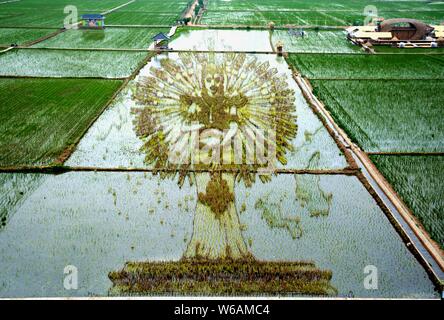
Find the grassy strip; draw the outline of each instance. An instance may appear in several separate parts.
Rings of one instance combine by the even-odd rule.
[[[55,79],[0,79],[0,124],[0,162],[0,166],[50,164],[58,158],[65,150],[67,146],[73,143],[84,133],[85,129],[122,82],[121,80]]]
[[[442,182],[444,179],[444,156],[426,156],[370,155],[371,159],[397,192],[411,209],[416,216],[433,239],[444,249],[444,185]]]
[[[209,261],[195,260],[186,260],[175,262],[128,262],[122,271],[109,273],[109,277],[114,284],[112,291],[117,294],[163,294],[167,293],[190,294],[208,294],[212,295],[235,294],[260,294],[264,295],[287,294],[318,295],[325,296],[338,294],[336,289],[331,286],[330,282],[332,275],[331,271],[320,270],[311,262],[262,262],[253,260],[243,261],[229,261],[225,260]]]

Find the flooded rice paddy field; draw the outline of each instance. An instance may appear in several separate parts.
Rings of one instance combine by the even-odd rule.
[[[186,183],[180,188],[174,179],[162,179],[149,173],[86,173],[72,172],[56,176],[50,175],[41,176],[8,174],[6,180],[15,181],[31,179],[38,185],[31,190],[21,189],[25,193],[22,200],[11,205],[8,221],[0,233],[1,272],[0,279],[0,296],[25,296],[106,295],[111,285],[107,274],[120,268],[128,261],[177,261],[183,256],[193,236],[193,222],[198,201],[197,188]],[[348,176],[278,175],[268,183],[255,182],[250,188],[239,182],[235,187],[235,205],[243,238],[249,250],[258,260],[275,261],[314,261],[319,268],[331,270],[333,275],[331,283],[342,297],[351,293],[357,297],[381,296],[388,297],[434,297],[433,286],[425,272],[405,246],[375,202],[356,178]],[[378,265],[380,278],[379,290],[365,290],[362,284],[364,267],[369,264]],[[79,271],[79,291],[66,291],[63,287],[63,270],[66,265],[75,265]],[[328,200],[322,204],[322,195],[328,195]],[[323,213],[319,216],[313,215],[316,209]],[[314,196],[304,199],[304,192]]]
[[[192,30],[182,33],[169,45],[176,50],[233,51],[229,53],[166,53],[153,57],[127,85],[85,134],[65,164],[72,171],[57,175],[30,173],[1,173],[0,178],[0,297],[47,296],[106,296],[111,293],[113,284],[108,273],[120,270],[128,263],[155,262],[214,261],[247,260],[253,264],[259,262],[312,262],[318,272],[324,271],[332,276],[327,281],[335,296],[365,297],[434,298],[439,296],[425,270],[407,247],[385,214],[357,177],[341,171],[351,165],[332,137],[304,98],[285,59],[269,54],[254,54],[250,52],[272,51],[269,31]],[[240,138],[244,146],[242,157],[261,137],[268,145],[277,144],[277,156],[273,164],[277,169],[306,170],[308,174],[280,173],[264,177],[254,172],[264,167],[250,164],[245,172],[231,173],[223,166],[202,166],[204,172],[195,171],[190,167],[180,170],[165,159],[172,144],[183,145],[182,135],[193,140],[190,132],[195,129],[211,131],[201,143],[211,147],[216,139]],[[88,57],[91,53],[28,50],[5,54],[0,58],[11,63],[0,68],[0,73],[11,75],[32,72],[28,75],[128,77],[145,54],[134,53],[125,64],[120,60],[129,53],[100,53],[97,63],[85,71],[74,62]],[[74,265],[79,271],[79,289],[68,291],[63,288],[64,267]],[[364,287],[365,268],[370,265],[378,266],[378,290],[369,290]],[[255,135],[251,146],[250,134],[277,126],[277,140],[273,141],[266,136]],[[337,39],[326,51],[349,53],[349,48]],[[67,71],[59,66],[66,57],[73,62]],[[51,58],[55,67],[48,69],[38,67]],[[155,174],[149,171],[172,168],[172,172]],[[303,50],[312,50],[310,40],[302,45]],[[122,17],[132,15],[132,11],[122,11]],[[336,174],[327,174],[322,170],[336,170]],[[36,68],[29,68],[29,61],[35,61]],[[304,291],[284,293],[303,295]],[[199,156],[205,158],[205,152],[199,150]],[[96,169],[110,172],[87,171]]]
[[[144,163],[145,154],[140,150],[144,144],[136,135],[134,122],[136,117],[131,111],[136,105],[133,95],[137,82],[149,74],[152,67],[160,70],[160,61],[164,59],[178,60],[179,56],[175,52],[161,56],[157,56],[150,61],[147,66],[142,69],[139,75],[105,112],[92,127],[80,143],[66,164],[70,166],[115,167],[151,167]],[[348,166],[345,158],[329,134],[320,121],[310,108],[297,85],[292,78],[291,71],[283,58],[272,55],[248,55],[250,59],[255,59],[261,63],[268,63],[271,68],[276,68],[280,77],[286,81],[288,85],[295,93],[295,114],[298,128],[297,134],[290,142],[294,149],[287,154],[287,164],[279,164],[280,168],[293,169],[306,169],[312,156],[319,153],[319,161],[313,169],[340,169]],[[219,60],[224,54],[218,54]]]
[[[292,52],[301,52],[308,53],[312,52],[319,53],[359,53],[362,51],[360,47],[352,44],[347,40],[345,31],[341,30],[332,31],[309,29],[304,31],[304,36],[302,37],[291,34],[289,30],[277,30],[273,31],[272,36],[274,47],[279,42],[283,42],[285,51]]]
[[[102,51],[98,52],[77,50],[71,50],[67,51],[63,50],[27,49],[19,49],[5,53],[0,56],[0,76],[25,77],[90,77],[113,78],[121,78],[130,76],[140,62],[147,56],[147,52],[132,52]],[[85,61],[90,61],[86,65]]]
[[[270,44],[269,33],[267,32],[255,30],[247,31],[232,30],[210,29],[203,30],[192,30],[180,31],[180,37],[174,40],[170,43],[170,47],[176,50],[202,50],[225,51],[236,51],[259,52],[263,51],[268,52],[272,49]]]

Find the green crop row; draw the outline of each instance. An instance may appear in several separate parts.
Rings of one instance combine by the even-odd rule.
[[[2,9],[13,10],[19,11],[23,9],[27,9],[51,11],[60,11],[63,13],[64,8],[69,5],[77,7],[78,10],[102,11],[109,10],[116,7],[122,5],[130,0],[104,0],[96,1],[74,0],[56,0],[58,1],[50,0],[22,0],[20,1],[7,3],[2,5]],[[145,1],[147,0],[140,0]]]
[[[162,13],[148,12],[150,13],[141,12],[125,11],[123,7],[122,9],[111,13],[106,17],[106,24],[111,25],[124,25],[128,26],[135,25],[162,25],[169,26],[173,25],[176,21],[180,19],[180,10],[170,13]]]
[[[408,80],[392,80],[388,81],[368,80],[364,81],[348,80],[343,81],[331,80],[316,80],[311,82],[314,88],[314,92],[325,104],[339,125],[346,131],[348,135],[366,151],[371,152],[444,152],[444,124],[442,120],[444,95],[444,81],[427,80],[422,81]]]
[[[0,56],[0,75],[7,76],[24,76],[47,77],[92,77],[117,78],[128,77],[132,73],[147,54],[146,52],[93,51],[71,50],[21,49],[10,51]]]
[[[82,14],[89,13],[103,13],[129,2],[128,0],[115,0],[93,1],[75,0],[49,1],[23,0],[21,1],[2,4],[0,9],[0,26],[15,27],[47,27],[60,28],[64,26],[64,21],[72,11],[72,6],[76,8],[79,20]],[[105,24],[134,25],[172,25],[180,16],[180,15],[187,7],[188,2],[184,0],[178,2],[170,0],[164,1],[159,1],[140,0],[124,6],[106,15]],[[64,13],[66,6],[71,6],[68,13]]]
[[[208,4],[209,10],[296,10],[304,10],[308,11],[317,10],[342,11],[358,11],[363,12],[364,7],[368,5],[373,5],[377,7],[379,11],[408,10],[444,10],[444,4],[439,1],[420,1],[416,0],[406,1],[389,1],[367,0],[356,0],[352,1],[348,0],[318,0],[314,1],[298,0],[251,0],[247,1],[241,0],[233,0],[229,1],[223,0],[209,0]]]
[[[357,79],[361,78],[378,79],[444,79],[444,59],[439,55],[435,56],[406,54],[386,55],[369,55],[365,54],[357,55],[324,54],[320,55],[312,55],[304,54],[302,55],[290,54],[288,62],[297,68],[302,75],[309,78],[322,79]]]
[[[295,35],[291,35],[288,31],[278,30],[273,31],[272,39],[275,46],[277,42],[281,41],[284,45],[284,51],[303,52],[311,52],[334,53],[354,53],[360,51],[360,47],[354,45],[350,42],[347,39],[344,31],[318,31],[311,29],[305,31],[304,37]]]
[[[271,21],[278,25],[292,24],[299,25],[323,25],[338,26],[363,24],[367,14],[365,7],[370,6],[375,6],[377,16],[387,19],[403,17],[423,20],[428,23],[440,24],[444,19],[444,4],[437,2],[409,1],[376,1],[359,0],[355,1],[339,0],[333,1],[321,0],[309,2],[302,0],[291,1],[287,0],[274,1],[270,0],[258,0],[248,1],[234,0],[230,1],[217,0],[209,1],[208,10],[205,14],[203,21],[209,24],[222,24],[263,25]]]
[[[145,49],[149,47],[152,42],[151,38],[159,32],[168,33],[170,29],[160,29],[156,28],[152,29],[140,28],[109,28],[109,27],[102,30],[69,30],[58,35],[52,38],[35,45],[35,47],[71,48],[118,48],[141,49]]]
[[[155,13],[157,12],[162,13],[179,13],[186,8],[188,4],[194,0],[138,0],[122,8],[123,11],[141,12],[148,13]]]
[[[23,45],[27,43],[38,39],[42,37],[50,34],[57,29],[50,30],[52,29],[36,29],[14,28],[0,28],[0,45],[9,46],[13,44]]]
[[[441,247],[444,248],[444,176],[444,156],[390,156],[372,155],[371,159],[392,185],[396,191],[403,199],[423,225],[434,240],[438,242]]]
[[[122,83],[122,81],[114,80],[60,79],[0,79],[0,148],[0,166],[43,164],[51,163],[59,157],[69,145],[73,144],[85,131],[87,127]]]

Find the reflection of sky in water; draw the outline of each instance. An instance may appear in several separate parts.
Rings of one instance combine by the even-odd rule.
[[[75,151],[66,164],[73,166],[127,167],[147,167],[143,162],[144,156],[139,150],[143,142],[137,137],[134,131],[133,118],[130,109],[134,106],[134,102],[131,98],[131,93],[128,88],[121,95],[102,115],[91,128],[82,140]],[[260,61],[268,61],[271,67],[277,68],[280,74],[288,79],[287,82],[290,88],[296,92],[296,110],[298,129],[298,134],[292,142],[297,152],[287,153],[288,164],[284,166],[279,163],[279,167],[290,169],[304,169],[308,165],[308,161],[315,152],[320,152],[321,156],[316,169],[343,168],[347,166],[345,159],[331,137],[308,105],[296,83],[292,78],[290,70],[284,59],[271,55],[254,55]],[[159,67],[159,60],[163,58],[158,56],[152,59],[150,63],[140,71],[139,76],[146,76],[152,66]],[[177,59],[177,53],[171,53],[167,55],[171,59]],[[305,137],[314,134],[312,140],[307,142]],[[133,81],[128,87],[135,86]]]
[[[186,246],[186,239],[191,237],[192,212],[195,205],[195,190],[186,185],[179,189],[175,181],[167,180],[160,183],[150,175],[117,173],[101,174],[75,172],[56,176],[46,176],[39,188],[28,197],[12,216],[6,227],[0,233],[0,296],[44,296],[87,295],[91,293],[97,295],[106,295],[111,283],[107,277],[109,271],[120,269],[128,261],[135,261],[148,259],[161,260],[175,260],[180,258]],[[63,270],[65,265],[76,265],[79,271],[79,291],[66,291],[63,287]]]
[[[249,31],[229,30],[195,30],[187,32],[180,33],[180,37],[170,42],[170,47],[175,50],[204,50],[227,51],[246,51],[250,52],[255,51],[272,51],[269,40],[269,32],[253,30]]]
[[[255,183],[250,189],[238,184],[236,195],[238,207],[245,203],[246,211],[241,217],[241,221],[249,226],[244,235],[245,239],[253,238],[251,250],[258,260],[314,260],[319,269],[329,269],[333,271],[332,285],[339,289],[339,295],[346,295],[351,291],[358,297],[386,297],[429,296],[433,295],[433,286],[425,271],[405,246],[389,221],[356,177],[324,175],[319,176],[319,185],[309,187],[312,192],[316,188],[321,192],[333,194],[328,217],[310,217],[309,211],[310,205],[303,208],[297,200],[296,185],[298,179],[291,175],[278,175],[268,184]],[[279,205],[284,216],[299,217],[303,236],[293,241],[291,235],[286,229],[270,229],[261,217],[262,211],[255,205],[259,199],[266,199],[270,203]],[[379,290],[370,291],[363,288],[364,270],[365,265],[376,265],[379,271]],[[302,175],[306,177],[314,177],[309,175]]]
[[[4,229],[0,233],[0,296],[13,296],[106,295],[111,283],[107,277],[108,272],[121,269],[126,261],[163,260],[179,260],[183,254],[192,235],[193,212],[197,200],[196,189],[186,184],[180,189],[175,180],[160,180],[150,174],[138,173],[84,173],[75,172],[54,176],[44,176],[39,187],[20,204]],[[433,296],[433,287],[424,270],[406,248],[387,219],[364,188],[355,177],[341,176],[306,176],[316,183],[310,187],[312,191],[320,190],[333,194],[329,213],[326,217],[309,217],[308,206],[302,208],[296,192],[296,178],[292,175],[277,175],[266,185],[258,181],[250,188],[245,188],[241,182],[235,186],[236,205],[242,222],[246,227],[243,236],[256,258],[262,260],[313,260],[318,268],[333,270],[332,283],[343,296],[351,290],[357,297],[374,296]],[[256,205],[261,199],[266,206],[280,205],[282,217],[300,216],[301,238],[294,240],[285,228],[270,228],[262,217],[261,207]],[[368,291],[363,288],[363,268],[369,264],[377,265],[380,273],[379,291]],[[79,291],[65,291],[63,287],[63,268],[70,263],[79,269]]]

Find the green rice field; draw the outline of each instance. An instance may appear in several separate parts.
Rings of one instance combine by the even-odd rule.
[[[2,78],[0,82],[0,166],[50,164],[59,157],[67,147],[76,142],[96,115],[101,111],[107,101],[122,83],[122,81],[103,80],[47,79],[8,79]]]
[[[69,48],[113,48],[136,49],[147,49],[152,43],[151,38],[158,33],[162,32],[168,35],[169,29],[124,28],[107,28],[103,30],[69,30],[58,35],[52,38],[35,45],[35,47]]]
[[[270,22],[274,22],[277,26],[289,25],[314,26],[344,26],[362,24],[366,16],[364,8],[371,5],[376,7],[378,16],[388,19],[402,16],[408,18],[416,18],[430,23],[439,24],[444,20],[444,6],[442,2],[406,1],[368,1],[360,0],[351,2],[346,0],[306,2],[302,0],[292,1],[288,0],[272,1],[262,1],[258,0],[248,1],[235,0],[229,1],[218,0],[209,2],[208,10],[203,17],[202,22],[211,25],[266,25]]]
[[[256,26],[265,26],[272,21],[277,26],[293,25],[302,26],[318,26],[341,25],[352,25],[352,21],[360,19],[362,16],[354,14],[344,17],[342,12],[335,14],[331,14],[323,12],[319,12],[309,11],[305,12],[297,11],[235,11],[231,12],[219,11],[207,11],[201,21],[203,24],[214,25],[233,25]]]
[[[294,54],[290,54],[288,60],[303,76],[312,79],[444,79],[444,59],[438,57],[425,55],[398,54],[394,55],[373,55],[363,54],[359,55],[343,54],[302,54],[298,55]]]
[[[106,23],[109,25],[122,25],[126,26],[133,25],[161,25],[166,27],[171,26],[181,17],[178,13],[170,13],[148,12],[128,11],[120,10],[115,12],[108,14],[107,16]]]
[[[12,44],[25,45],[32,41],[48,35],[56,31],[58,29],[35,29],[13,28],[0,28],[0,46],[9,46]]]
[[[63,11],[64,6],[71,5],[76,6],[79,10],[96,11],[104,11],[109,10],[113,8],[128,2],[128,0],[105,0],[95,1],[73,0],[59,0],[55,1],[51,0],[22,0],[20,1],[7,3],[2,5],[2,9],[13,10],[31,9],[36,10],[36,9],[44,11]]]
[[[162,25],[169,26],[173,25],[187,5],[188,1],[160,1],[138,0],[135,2],[124,6],[130,0],[112,0],[100,1],[66,0],[60,1],[44,0],[43,2],[35,0],[19,0],[21,1],[2,4],[0,10],[0,27],[43,27],[62,28],[64,25],[64,19],[68,15],[64,13],[64,8],[69,5],[76,7],[79,15],[90,13],[105,13],[122,5],[122,7],[115,11],[111,12],[106,15],[106,24],[129,25]]]
[[[392,156],[372,155],[371,158],[395,189],[418,218],[432,238],[444,249],[444,186],[442,182],[444,178],[444,156]]]
[[[251,296],[365,298],[438,299],[443,295],[444,271],[436,245],[414,229],[396,203],[402,199],[431,238],[444,250],[444,56],[442,48],[418,50],[374,47],[374,54],[347,40],[346,26],[363,24],[370,4],[384,18],[412,17],[434,25],[444,22],[444,1],[427,0],[199,0],[196,11],[193,0],[21,0],[5,3],[0,0],[0,269],[0,299],[20,297],[187,296]],[[74,6],[79,14],[104,14],[105,27],[64,28],[66,6]],[[70,291],[63,280],[67,266],[79,269],[79,287]],[[377,269],[376,289],[366,287],[368,266]],[[393,197],[380,180],[382,173],[400,197]],[[172,36],[155,47],[152,38],[159,33]],[[283,43],[283,55],[276,51],[277,43]],[[304,30],[304,37],[291,32]],[[319,105],[313,95],[326,106]]]
[[[323,101],[334,118],[347,134],[367,152],[444,152],[444,123],[441,118],[444,111],[443,98],[444,80],[425,80],[421,81],[409,80],[359,80],[311,80],[315,94]]]
[[[38,27],[61,28],[64,26],[64,20],[66,16],[63,11],[63,7],[58,10],[38,10],[31,8],[22,8],[18,9],[12,8],[6,8],[2,7],[0,13],[0,27]]]
[[[7,76],[59,77],[92,77],[117,78],[128,77],[136,68],[139,63],[147,56],[146,52],[93,51],[71,50],[20,49],[17,49],[6,53],[0,56],[0,75]]]
[[[288,52],[302,52],[307,53],[311,52],[318,53],[360,53],[361,48],[352,44],[346,39],[344,31],[339,30],[337,31],[332,31],[308,29],[309,30],[305,30],[305,37],[300,37],[289,34],[289,31],[285,30],[273,30],[272,36],[274,47],[280,40],[284,45],[284,50]]]
[[[356,0],[352,1],[346,0],[318,0],[310,2],[303,0],[275,0],[271,1],[255,0],[244,1],[240,0],[233,0],[229,1],[223,0],[214,0],[209,1],[208,10],[237,10],[241,11],[256,10],[297,10],[306,11],[315,10],[338,11],[357,11],[363,8],[367,5],[374,5],[384,11],[409,10],[413,11],[420,10],[428,10],[432,11],[439,10],[444,10],[444,4],[440,1],[421,1],[415,0],[393,1],[363,0]]]
[[[124,11],[138,12],[151,13],[173,13],[177,12],[179,13],[186,8],[189,3],[191,3],[191,0],[139,0],[132,3],[122,9]]]

